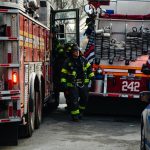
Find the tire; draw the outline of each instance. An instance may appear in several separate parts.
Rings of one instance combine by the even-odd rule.
[[[35,95],[35,129],[38,129],[39,128],[42,121],[42,103],[40,94],[39,90],[38,93],[36,90]]]
[[[141,137],[140,150],[146,150],[145,143],[145,136],[144,125],[142,121],[141,130]]]
[[[30,112],[29,109],[29,104],[28,106],[27,119],[27,125],[25,126],[26,130],[26,136],[24,137],[31,137],[34,130],[34,126],[35,114],[35,107],[33,104],[33,112]]]

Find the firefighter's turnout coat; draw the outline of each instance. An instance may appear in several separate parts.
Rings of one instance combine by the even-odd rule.
[[[65,61],[61,71],[61,85],[64,87],[62,88],[75,87],[78,80],[79,78],[80,80],[84,85],[88,85],[91,79],[93,79],[94,75],[94,73],[92,71],[91,65],[83,56],[79,56],[77,59],[73,59],[72,57],[67,58],[66,61]]]

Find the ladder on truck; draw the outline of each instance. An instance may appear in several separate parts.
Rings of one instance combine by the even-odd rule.
[[[2,143],[2,145],[6,143],[13,144],[17,144],[18,136],[18,124],[21,120],[21,108],[20,97],[19,76],[19,66],[20,68],[19,59],[19,38],[18,27],[19,29],[18,20],[19,20],[18,11],[15,9],[0,9],[0,133],[1,131],[0,138],[0,146]]]

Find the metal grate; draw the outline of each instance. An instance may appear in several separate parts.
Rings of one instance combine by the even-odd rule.
[[[25,84],[28,84],[29,80],[29,66],[27,65],[25,65]]]
[[[25,92],[24,97],[24,112],[26,115],[27,111],[27,107],[29,96],[28,92],[29,94],[29,85],[27,85],[29,84],[25,85],[25,90],[24,94]]]
[[[29,73],[30,75],[33,71],[34,73],[34,64],[30,64],[29,69]]]
[[[13,14],[9,17],[11,17],[11,27],[12,37],[17,37],[18,33],[18,22],[17,24],[18,19],[17,14]]]
[[[14,41],[12,43],[12,55],[13,53],[12,58],[12,63],[17,64],[19,63],[19,55],[18,46],[18,42]]]
[[[41,71],[42,65],[41,63],[37,63],[39,64],[35,64],[35,72],[37,72]]]

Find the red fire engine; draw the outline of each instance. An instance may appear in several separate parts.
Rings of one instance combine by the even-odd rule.
[[[150,90],[149,77],[148,56],[150,51],[150,45],[149,41],[150,33],[150,26],[149,1],[141,0],[142,1],[132,0],[89,0],[89,4],[85,6],[85,10],[89,17],[87,21],[87,26],[89,27],[86,32],[89,39],[90,39],[91,25],[93,22],[95,33],[94,38],[95,56],[93,52],[90,43],[84,55],[89,59],[94,57],[93,65],[93,69],[96,75],[96,80],[94,84],[91,89],[90,95],[95,95],[107,97],[122,97],[128,99],[138,99],[140,91]],[[92,20],[92,15],[97,19]]]
[[[30,137],[35,129],[39,128],[42,118],[42,109],[45,104],[50,104],[52,100],[53,100],[53,104],[59,104],[55,100],[51,98],[53,93],[52,84],[51,74],[50,70],[51,38],[50,32],[49,28],[44,25],[35,19],[38,15],[35,15],[35,11],[38,7],[36,1],[31,1],[25,4],[22,0],[16,1],[5,1],[1,0],[0,3],[0,68],[0,133],[0,144],[10,143],[17,144],[18,138],[18,125],[21,125],[21,135],[24,137]]]

